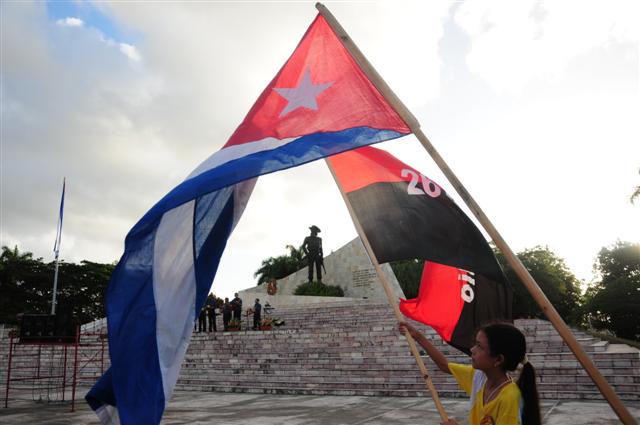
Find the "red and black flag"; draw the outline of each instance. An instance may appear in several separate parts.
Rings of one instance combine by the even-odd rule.
[[[512,290],[487,242],[479,230],[438,184],[384,151],[369,146],[333,156],[328,159],[380,263],[409,259],[426,260],[418,299],[400,301],[400,309],[406,316],[432,326],[451,345],[468,352],[473,342],[473,334],[476,328],[486,322],[501,319],[511,320]]]

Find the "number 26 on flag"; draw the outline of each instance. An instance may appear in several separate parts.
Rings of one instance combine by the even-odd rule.
[[[441,193],[441,188],[434,182],[425,176],[414,171],[410,169],[401,169],[401,178],[411,177],[407,191],[409,195],[427,195],[433,198],[437,198]],[[422,189],[416,186],[420,180],[422,184]]]

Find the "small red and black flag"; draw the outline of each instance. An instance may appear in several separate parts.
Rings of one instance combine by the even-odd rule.
[[[473,223],[438,184],[384,151],[368,146],[330,157],[329,160],[380,263],[408,259],[421,259],[425,262],[418,299],[400,301],[400,309],[406,316],[431,326],[450,344],[466,352],[472,347],[475,329],[488,321],[511,319],[512,290],[485,238]]]

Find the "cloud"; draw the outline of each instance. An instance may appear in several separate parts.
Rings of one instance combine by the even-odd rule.
[[[179,179],[171,170],[189,168],[183,164],[176,166],[175,155],[163,148],[164,141],[150,126],[137,124],[136,120],[151,105],[163,86],[129,60],[119,49],[105,42],[98,31],[86,28],[71,34],[57,25],[48,26],[42,3],[3,6],[3,89],[2,162],[2,242],[16,243],[40,256],[49,257],[51,241],[44,237],[56,223],[55,205],[59,202],[62,177],[67,176],[67,197],[62,255],[71,262],[86,259],[112,262],[119,254],[124,236],[133,223]]]
[[[138,62],[142,59],[141,58],[140,54],[136,47],[132,45],[124,43],[120,43],[119,45],[120,49],[121,52],[130,59],[134,61]]]
[[[531,0],[517,2],[483,0],[462,3],[455,14],[455,22],[471,36],[471,49],[467,57],[467,64],[470,70],[485,80],[499,92],[519,92],[528,84],[537,79],[553,80],[562,76],[571,60],[598,46],[627,42],[638,43],[638,29],[637,20],[639,5],[622,0],[609,2],[605,5],[601,3],[583,2],[579,4],[571,2],[542,2]]]
[[[141,34],[135,41],[113,40],[87,22],[72,32],[49,20],[43,3],[4,2],[2,8],[2,144],[1,243],[18,246],[50,260],[63,176],[67,177],[66,211],[61,255],[66,261],[88,260],[110,262],[121,256],[125,234],[149,208],[190,173],[200,162],[222,146],[295,47],[316,13],[308,3],[98,3],[102,13],[117,25]],[[586,16],[600,11],[604,23],[594,23],[562,5],[534,2],[483,3],[471,2],[451,4],[444,2],[376,2],[364,8],[361,3],[336,3],[330,8],[374,66],[419,119],[430,138],[516,250],[542,243],[560,247],[572,268],[590,269],[591,256],[618,235],[623,239],[638,239],[638,230],[623,230],[637,207],[627,206],[631,188],[637,185],[638,126],[633,124],[638,113],[638,58],[632,14],[617,3],[601,11],[582,3]],[[252,273],[267,256],[285,253],[285,244],[301,244],[310,224],[321,226],[326,250],[336,249],[355,236],[355,230],[326,167],[320,162],[260,178],[250,203],[223,256],[214,290],[221,296],[253,284]],[[383,144],[406,162],[448,188],[447,182],[413,137]],[[612,225],[601,225],[598,217],[612,217]],[[612,172],[604,162],[618,165]]]
[[[66,17],[68,18],[56,20],[57,25],[65,27],[80,27],[84,26],[84,22],[81,19],[72,17]]]

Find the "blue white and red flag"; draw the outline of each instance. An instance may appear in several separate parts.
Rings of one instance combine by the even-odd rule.
[[[289,59],[263,92],[246,117],[224,146],[201,164],[181,183],[150,209],[130,231],[125,241],[125,250],[111,278],[106,299],[111,367],[86,396],[87,400],[103,423],[142,424],[158,424],[175,385],[190,338],[197,313],[204,304],[228,238],[241,216],[258,176],[299,165],[344,151],[406,135],[411,131],[368,79],[341,43],[322,16],[318,15]]]

